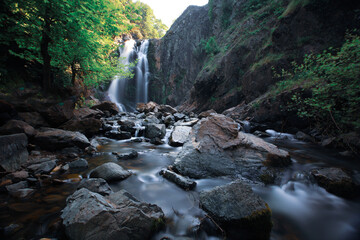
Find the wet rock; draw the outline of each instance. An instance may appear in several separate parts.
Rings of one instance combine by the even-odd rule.
[[[21,166],[28,160],[28,154],[27,147],[28,143],[27,136],[23,133],[19,134],[9,135],[4,136],[0,136],[0,166],[8,172],[19,170]]]
[[[143,141],[144,140],[140,137],[135,137],[137,138],[134,138],[130,141],[135,142],[139,143]]]
[[[200,119],[195,118],[197,119],[190,119],[187,121],[185,121],[181,120],[175,123],[174,126],[186,126],[191,127],[195,125],[199,120]]]
[[[74,115],[77,119],[81,119],[90,118],[100,119],[104,114],[103,112],[97,109],[83,108],[79,108],[81,109],[75,109],[74,111]]]
[[[166,132],[166,128],[164,124],[148,124],[145,131],[145,137],[150,138],[148,139],[158,138],[162,139],[165,136]]]
[[[187,140],[175,161],[174,168],[182,175],[198,178],[220,176],[233,176],[239,174],[246,173],[255,180],[259,180],[263,166],[288,166],[291,162],[288,152],[278,149],[275,145],[268,143],[254,135],[238,132],[238,124],[231,119],[222,115],[216,114],[201,120],[193,128]]]
[[[159,229],[163,224],[164,220],[164,215],[162,211],[158,206],[140,202],[131,195],[125,191],[121,191],[113,194],[106,198],[96,193],[91,192],[83,187],[68,198],[66,207],[63,210],[61,216],[67,237],[70,239],[82,239],[86,240],[105,239],[149,239],[153,233]]]
[[[100,120],[93,118],[85,118],[83,119],[74,119],[67,122],[60,126],[60,128],[65,130],[72,131],[77,131],[82,133],[89,137],[99,133],[102,126],[102,124]]]
[[[191,190],[195,188],[196,186],[196,182],[191,180],[176,173],[169,170],[164,169],[160,171],[160,175],[172,182],[173,182],[180,187],[186,190]]]
[[[31,126],[25,122],[18,120],[10,120],[4,125],[0,127],[0,134],[3,135],[8,135],[20,133],[24,133],[29,137],[33,136],[35,133],[35,129]]]
[[[157,137],[155,138],[150,139],[150,143],[156,145],[160,145],[164,144],[164,141],[161,140],[161,138]]]
[[[335,146],[336,142],[335,144],[335,139],[337,138],[333,137],[328,137],[330,138],[326,138],[321,141],[321,146],[326,147],[330,147],[330,148]]]
[[[50,161],[49,161],[37,164],[30,165],[28,168],[30,171],[34,172],[34,174],[49,174],[56,166],[56,160],[52,160]]]
[[[182,146],[186,141],[189,135],[192,128],[191,127],[181,126],[176,126],[171,134],[170,138],[169,139],[169,144],[176,147],[178,146]]]
[[[257,130],[252,134],[258,137],[264,138],[267,137],[271,137],[271,135],[265,132],[264,132]]]
[[[146,117],[143,123],[143,125],[147,126],[145,125],[156,124],[160,124],[161,121],[154,115],[150,115]]]
[[[44,113],[46,120],[52,127],[57,127],[73,118],[74,115],[73,110],[75,106],[75,104],[70,100],[68,101],[63,102],[65,103],[54,105],[47,109]]]
[[[5,187],[7,191],[12,192],[14,192],[24,188],[27,188],[28,186],[28,185],[27,181],[22,181],[17,183],[9,185],[8,185]]]
[[[316,169],[311,171],[312,175],[320,186],[324,188],[329,192],[341,197],[350,198],[355,197],[359,195],[360,186],[354,182],[352,178],[345,172],[339,168],[324,168],[320,169]]]
[[[82,179],[77,189],[85,188],[92,192],[98,193],[104,196],[110,195],[113,192],[111,188],[105,180],[101,178],[92,178],[88,179]]]
[[[175,123],[175,119],[174,116],[170,115],[168,117],[167,115],[164,119],[164,123],[167,127],[174,124]]]
[[[92,106],[91,109],[95,110],[99,110],[105,113],[105,111],[108,111],[111,115],[115,115],[119,113],[119,110],[116,104],[112,102],[108,101],[105,101],[97,105]]]
[[[236,239],[240,236],[246,236],[245,239],[269,239],[272,226],[271,217],[271,211],[267,204],[258,196],[252,191],[251,187],[239,181],[237,181],[223,186],[217,187],[211,190],[200,193],[200,205],[217,223],[221,225],[226,232],[228,237]]]
[[[176,121],[182,120],[185,119],[186,115],[185,117],[185,114],[179,113],[175,113],[174,116]]]
[[[131,172],[128,171],[124,169],[119,165],[115,163],[111,162],[109,162],[97,167],[90,173],[90,177],[93,178],[102,178],[108,181],[122,180],[125,179],[131,175]]]
[[[198,116],[199,119],[205,118],[210,116],[212,114],[216,114],[217,112],[215,110],[211,109],[200,113]]]
[[[158,104],[157,104],[154,102],[151,101],[146,104],[142,103],[138,103],[136,107],[136,110],[141,113],[158,112]]]
[[[29,173],[27,171],[23,170],[22,171],[14,172],[10,174],[9,174],[4,178],[9,179],[13,180],[11,181],[13,182],[17,182],[27,179],[29,177]]]
[[[79,132],[75,132],[58,129],[50,128],[45,128],[39,130],[37,134],[35,135],[34,140],[35,144],[42,148],[42,149],[46,149],[52,151],[75,146],[83,149],[89,146],[90,144],[89,140],[85,136]]]
[[[84,169],[88,168],[88,163],[85,159],[81,158],[81,159],[76,160],[72,162],[68,163],[70,169]]]
[[[131,133],[129,132],[122,131],[116,130],[112,130],[110,131],[105,133],[105,136],[109,138],[119,140],[130,139],[131,137]]]
[[[135,121],[134,121],[127,119],[121,119],[123,120],[119,120],[118,123],[121,127],[121,130],[124,131],[129,132],[134,135],[136,131],[135,126]]]
[[[158,108],[159,111],[163,113],[168,113],[173,114],[177,113],[177,110],[169,105],[159,105]]]
[[[25,189],[20,189],[16,191],[10,191],[9,194],[14,197],[21,198],[26,198],[33,194],[35,191],[35,189],[29,188],[23,188]]]
[[[295,136],[296,138],[297,139],[303,141],[311,142],[315,142],[315,139],[309,135],[303,132],[299,131],[298,131]]]
[[[113,141],[114,140],[104,137],[97,137],[93,138],[90,142],[91,146],[95,147],[96,148],[101,145],[105,145]]]
[[[125,153],[121,154],[116,152],[113,152],[114,156],[115,154],[117,158],[121,160],[133,159],[138,157],[138,152],[134,150],[133,150],[129,153]]]

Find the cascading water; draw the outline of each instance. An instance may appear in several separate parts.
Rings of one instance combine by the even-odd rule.
[[[147,56],[149,42],[150,41],[147,40],[143,41],[138,52],[138,62],[136,68],[136,83],[137,87],[136,92],[136,101],[137,103],[141,102],[146,103],[148,100],[148,95],[147,97],[148,91],[148,84],[149,68]]]
[[[136,103],[148,101],[148,83],[149,69],[147,57],[147,53],[149,44],[148,40],[143,41],[139,47],[136,47],[136,41],[131,39],[131,40],[126,41],[123,48],[120,48],[120,66],[126,70],[133,71],[129,67],[130,63],[137,58],[137,64],[135,68],[135,75],[134,79],[123,78],[116,76],[112,82],[108,91],[108,95],[111,101],[117,104],[120,111],[132,111],[135,107]]]

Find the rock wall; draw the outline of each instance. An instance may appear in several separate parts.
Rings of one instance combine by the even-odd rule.
[[[208,5],[201,7],[190,6],[175,23],[161,40],[152,40],[149,53],[152,77],[150,81],[150,100],[178,106],[180,110],[200,112],[212,108],[219,112],[242,103],[248,103],[266,92],[278,79],[273,78],[273,68],[278,71],[289,67],[292,60],[300,61],[308,53],[318,53],[331,46],[336,47],[341,45],[347,30],[360,27],[360,19],[359,15],[360,3],[350,0],[342,1],[330,0],[308,1],[295,1],[291,0],[279,1],[263,1],[260,5],[256,5],[254,0],[210,0]],[[206,43],[213,36],[217,43],[217,51],[207,54],[201,40]]]

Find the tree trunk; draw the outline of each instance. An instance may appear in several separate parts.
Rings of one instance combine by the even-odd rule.
[[[50,31],[51,21],[48,15],[48,7],[47,5],[45,9],[44,20],[45,24],[42,32],[41,49],[41,54],[43,61],[43,87],[45,91],[49,91],[51,86],[51,57],[48,50],[49,44],[51,41],[51,39],[49,35]]]

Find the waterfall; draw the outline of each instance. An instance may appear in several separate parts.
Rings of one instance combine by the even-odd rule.
[[[142,102],[146,103],[148,100],[148,88],[149,66],[147,57],[147,53],[149,44],[149,40],[144,40],[139,47],[136,47],[136,41],[131,39],[131,40],[126,41],[123,48],[120,48],[120,67],[125,67],[125,70],[133,70],[129,69],[129,65],[137,56],[137,64],[135,68],[135,75],[134,79],[128,79],[115,76],[109,88],[108,93],[109,98],[112,102],[116,103],[120,111],[131,111],[135,109],[136,103]]]

